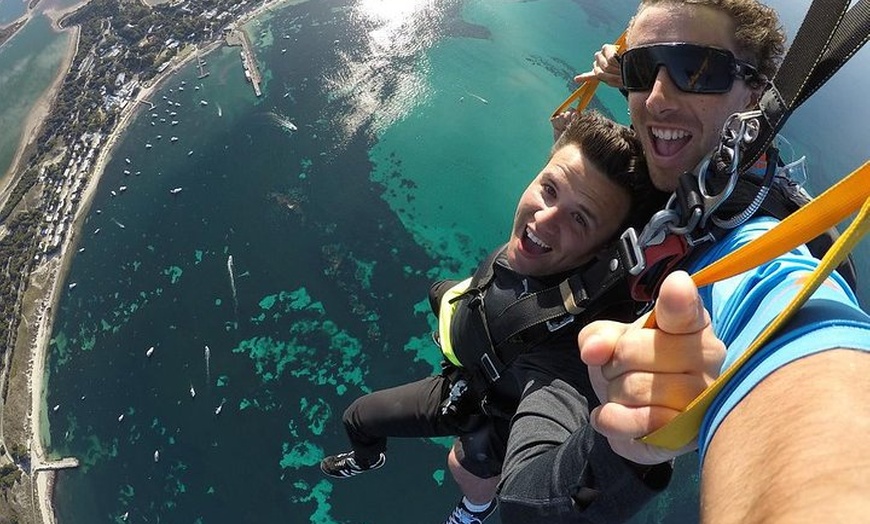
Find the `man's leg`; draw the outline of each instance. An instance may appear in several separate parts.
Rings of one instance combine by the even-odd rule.
[[[657,483],[650,477],[649,485],[642,480],[643,473],[613,452],[605,439],[594,431],[588,421],[589,411],[586,398],[574,387],[562,380],[554,380],[548,384],[527,391],[513,420],[499,493],[500,514],[503,524],[535,522],[577,522],[581,517],[591,522],[621,522],[630,518],[659,490],[667,484],[670,470],[666,464],[662,468],[668,476]]]
[[[448,465],[453,477],[463,494],[472,504],[479,505],[485,505],[491,502],[495,498],[497,485],[500,479],[500,474],[489,478],[482,478],[473,474],[461,465],[456,455],[455,448],[452,448],[448,454]]]
[[[445,424],[440,415],[440,406],[450,387],[448,380],[442,376],[432,376],[419,381],[367,394],[355,400],[344,413],[343,422],[351,443],[352,451],[326,457],[321,463],[321,470],[327,475],[338,478],[349,477],[384,465],[388,437],[420,437],[443,436],[455,434],[454,430]]]

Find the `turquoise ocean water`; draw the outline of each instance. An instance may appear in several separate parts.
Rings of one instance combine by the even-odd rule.
[[[505,240],[517,197],[542,163],[552,139],[547,116],[572,87],[571,76],[586,67],[593,51],[619,33],[636,6],[635,2],[460,0],[390,2],[316,1],[276,9],[247,26],[266,80],[263,97],[257,100],[243,77],[237,49],[224,47],[206,57],[209,76],[200,80],[191,64],[151,97],[155,107],[141,112],[110,161],[78,241],[68,283],[77,283],[61,297],[52,338],[47,399],[51,453],[78,456],[84,466],[59,474],[55,500],[60,523],[126,522],[201,523],[359,523],[440,522],[459,495],[445,467],[446,441],[392,440],[386,468],[361,478],[335,482],[324,479],[316,466],[322,455],[347,449],[340,413],[357,395],[430,374],[440,358],[428,339],[432,327],[425,298],[431,279],[465,275],[488,249]],[[812,184],[824,187],[865,159],[867,149],[830,131],[793,144],[811,155]],[[636,522],[690,522],[697,519],[695,458],[682,459],[679,478]],[[620,94],[604,90],[595,105],[623,123],[628,119]],[[808,107],[808,112],[824,119],[827,107]],[[837,91],[825,88],[818,97],[838,98]],[[867,257],[861,256],[866,293]]]

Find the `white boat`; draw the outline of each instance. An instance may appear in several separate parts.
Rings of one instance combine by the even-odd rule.
[[[111,196],[113,196],[113,197],[117,195],[117,193],[113,190],[110,191]]]
[[[129,158],[125,158],[125,161],[128,165],[132,163],[131,162]]]
[[[178,139],[179,138],[174,136],[170,138],[171,142],[176,142]]]
[[[177,187],[170,190],[171,195],[172,194],[176,194],[181,192],[182,190],[182,188],[181,187]]]
[[[128,186],[123,185],[119,187],[119,192],[123,192],[126,191],[127,187]]]
[[[146,143],[145,145],[146,149],[148,149],[152,148],[152,145],[150,143]]]
[[[158,462],[159,460],[159,450],[155,450],[153,456],[154,462]]]
[[[100,228],[96,228],[93,233],[95,235],[99,233],[101,229]]]
[[[70,290],[74,289],[77,285],[77,283],[75,282],[68,284],[68,289]]]
[[[191,383],[189,393],[190,391],[190,394],[191,398],[195,398],[196,394],[196,392],[194,388]]]
[[[208,104],[209,103],[205,100],[200,100],[200,104],[203,106],[207,106]]]
[[[78,252],[81,253],[85,251],[85,249],[86,248],[82,247],[78,249]]]
[[[124,418],[125,415],[123,413],[119,415],[117,420],[119,421],[117,422],[122,422]]]
[[[123,174],[125,175],[129,175],[132,173],[129,170],[125,169],[124,171],[123,169]]]
[[[187,155],[187,156],[191,156],[193,154],[193,150],[189,150],[188,154]]]
[[[173,126],[178,125],[179,121],[175,120],[174,120],[169,123]]]
[[[58,404],[53,407],[53,411],[56,412],[59,410],[60,406],[59,404]]]
[[[152,346],[147,349],[145,354],[147,358],[148,357],[151,357],[156,347]]]

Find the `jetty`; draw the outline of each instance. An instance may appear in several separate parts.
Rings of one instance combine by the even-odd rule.
[[[54,461],[38,462],[34,462],[32,466],[32,472],[66,469],[71,469],[79,467],[80,464],[78,459],[74,457],[67,457]]]
[[[200,79],[206,78],[211,73],[204,68],[206,61],[199,57],[197,57],[197,64],[199,72],[197,78]]]
[[[247,35],[243,30],[235,28],[228,28],[225,33],[225,40],[228,46],[241,46],[242,48],[240,55],[244,72],[246,78],[252,85],[256,96],[260,97],[262,94],[260,87],[262,79],[252,45]]]

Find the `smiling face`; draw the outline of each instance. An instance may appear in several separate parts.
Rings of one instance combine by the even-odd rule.
[[[659,190],[672,191],[676,189],[679,176],[684,172],[693,170],[703,157],[717,145],[723,124],[730,115],[751,107],[757,93],[742,80],[736,78],[730,91],[723,94],[698,94],[680,92],[670,78],[665,67],[660,67],[651,90],[630,92],[628,100],[632,123],[642,144],[652,181]],[[628,48],[663,42],[684,42],[727,49],[737,54],[736,44],[732,38],[735,30],[733,20],[724,12],[711,7],[667,2],[645,7],[638,13],[628,34]]]
[[[557,274],[577,267],[588,260],[603,244],[615,234],[628,215],[631,202],[629,192],[605,176],[586,158],[576,144],[568,144],[556,151],[548,163],[523,193],[518,204],[511,235],[506,252],[509,266],[521,274],[538,277]]]

